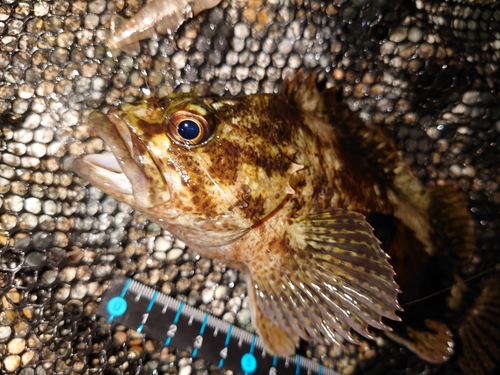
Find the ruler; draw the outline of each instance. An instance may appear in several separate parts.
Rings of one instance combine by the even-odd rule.
[[[237,374],[248,375],[252,374],[261,375],[293,374],[298,375],[341,375],[332,369],[298,355],[282,358],[275,357],[267,354],[261,341],[258,336],[208,314],[140,283],[124,277],[119,277],[114,280],[102,299],[98,309],[98,314],[108,319],[108,321],[124,325],[161,342],[167,347],[173,347],[189,351],[192,358],[201,358],[221,368],[230,370]]]

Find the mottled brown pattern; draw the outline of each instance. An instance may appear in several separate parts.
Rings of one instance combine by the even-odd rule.
[[[424,189],[410,172],[391,143],[378,129],[366,124],[336,99],[335,89],[318,90],[314,76],[306,77],[299,75],[295,80],[287,83],[279,95],[260,94],[229,99],[200,98],[185,94],[124,106],[106,119],[96,115],[93,125],[97,130],[102,120],[107,131],[101,134],[120,160],[134,171],[124,171],[132,187],[132,194],[114,194],[144,213],[203,255],[219,259],[244,272],[247,277],[253,321],[269,352],[278,355],[290,355],[299,338],[322,343],[359,342],[353,332],[373,339],[371,328],[386,330],[388,324],[396,328],[396,333],[406,337],[404,344],[427,359],[431,358],[424,343],[411,341],[399,322],[398,286],[394,279],[394,272],[375,234],[384,241],[383,248],[391,254],[404,292],[413,299],[437,286],[421,279],[414,266],[427,273],[438,270],[437,249],[445,243],[451,253],[451,245],[465,239],[459,253],[462,259],[470,252],[472,235],[467,214],[461,214],[456,222],[442,214],[436,201],[445,193],[457,197],[455,190]],[[200,144],[184,142],[173,125],[190,115],[203,117],[204,126],[211,132]],[[136,183],[149,185],[148,198],[141,197],[135,189]],[[459,199],[449,198],[451,211],[457,212],[464,209]],[[439,232],[432,228],[431,220],[449,221]],[[423,320],[422,310],[417,308],[411,314]],[[165,186],[168,194],[159,195],[158,186]],[[88,173],[81,173],[99,187]],[[158,203],[146,207],[141,201]],[[417,334],[412,336],[421,339],[430,336]],[[442,273],[441,280],[452,274]],[[375,228],[375,233],[363,214]],[[176,120],[166,124],[174,116]]]

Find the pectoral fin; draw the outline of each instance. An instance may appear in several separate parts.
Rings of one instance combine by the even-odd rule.
[[[342,337],[356,344],[358,340],[350,333],[351,329],[368,338],[373,339],[368,326],[384,330],[391,329],[381,322],[382,317],[399,320],[395,312],[400,309],[397,299],[399,291],[394,279],[394,273],[370,226],[359,213],[339,209],[317,215],[292,219],[286,223],[284,238],[279,241],[271,236],[258,267],[250,266],[249,288],[256,300],[258,308],[256,325],[269,350],[273,354],[284,356],[292,354],[298,338],[325,344],[340,344]]]
[[[260,310],[255,302],[255,290],[250,288],[250,292],[249,295],[253,303],[251,305],[253,323],[268,352],[273,355],[285,356],[295,354],[295,349],[298,344],[298,339],[291,331],[284,330],[267,318]]]

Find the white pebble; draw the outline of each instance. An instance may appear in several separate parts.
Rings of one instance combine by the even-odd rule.
[[[25,129],[20,129],[16,131],[15,131],[13,135],[13,139],[18,142],[20,142],[26,144],[30,142],[33,138],[33,132]]]
[[[8,165],[15,167],[19,166],[21,162],[20,158],[18,156],[6,153],[2,155],[3,161]]]
[[[9,338],[11,334],[12,330],[11,327],[7,326],[0,326],[0,342],[5,340]]]
[[[227,286],[221,285],[219,285],[215,290],[215,299],[221,299],[227,296],[228,290]]]
[[[43,212],[49,215],[53,215],[57,213],[57,206],[55,202],[51,200],[48,200],[43,202]]]
[[[3,362],[5,370],[11,372],[15,371],[20,365],[21,360],[20,356],[16,355],[10,355],[6,357],[5,358]]]
[[[106,1],[104,0],[93,0],[95,1],[91,1],[88,6],[89,12],[97,14],[100,14],[105,10],[106,6]]]
[[[30,197],[26,199],[24,203],[24,207],[26,211],[31,213],[36,214],[40,213],[42,208],[42,202],[38,198]]]
[[[422,31],[417,27],[411,27],[408,34],[408,40],[409,40],[414,43],[418,43],[422,38]]]
[[[249,26],[245,24],[240,22],[234,26],[234,36],[240,39],[244,39],[248,37],[250,34]]]
[[[155,251],[159,251],[166,252],[172,245],[172,241],[165,238],[166,237],[161,236],[161,237],[156,238],[154,245],[154,249]]]
[[[79,114],[77,111],[73,110],[67,110],[63,115],[63,124],[66,126],[70,126],[75,125],[78,123],[79,119]]]
[[[41,17],[47,15],[50,9],[50,6],[48,2],[42,1],[40,2],[38,2],[34,3],[33,7],[34,15],[37,17]]]
[[[167,260],[169,260],[169,261],[178,259],[183,253],[183,250],[181,249],[171,249],[167,254]]]
[[[55,155],[59,154],[62,149],[63,153],[65,151],[64,148],[65,147],[63,143],[58,141],[54,141],[48,145],[47,152],[48,155]]]
[[[22,338],[12,338],[7,345],[8,352],[11,354],[19,354],[23,352],[26,346],[26,341]]]
[[[25,121],[23,122],[22,127],[29,129],[34,129],[38,127],[40,123],[41,117],[39,114],[33,113],[26,117]]]
[[[87,29],[91,30],[97,28],[97,27],[99,24],[99,16],[98,16],[94,14],[89,14],[85,16],[84,21],[84,27]]]
[[[192,371],[192,367],[188,365],[188,366],[181,367],[179,370],[179,375],[190,375]]]
[[[166,253],[164,252],[158,251],[154,251],[152,255],[156,260],[162,261],[166,260]]]
[[[241,309],[237,314],[236,318],[239,326],[244,326],[250,323],[251,319],[250,309]]]
[[[40,159],[34,157],[26,156],[21,158],[21,166],[24,168],[33,169],[39,166],[40,164]]]
[[[41,157],[45,156],[47,150],[47,146],[43,144],[36,142],[30,144],[27,149],[28,154],[32,156],[40,158]]]
[[[181,69],[185,67],[187,62],[187,56],[185,53],[181,52],[177,52],[172,58],[172,61],[175,69]]]
[[[215,292],[212,288],[206,288],[205,290],[204,288],[201,294],[201,297],[204,304],[208,304],[213,300]]]
[[[52,129],[44,127],[39,127],[34,133],[34,140],[37,142],[44,143],[48,143],[52,140],[54,136],[54,132]]]

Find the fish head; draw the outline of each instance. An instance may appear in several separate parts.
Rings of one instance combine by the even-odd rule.
[[[111,153],[88,155],[76,159],[73,165],[76,172],[106,193],[138,210],[192,246],[220,246],[235,240],[280,206],[293,191],[289,184],[290,175],[302,167],[293,163],[286,146],[288,137],[282,115],[266,114],[276,96],[259,95],[228,99],[204,98],[181,94],[169,96],[163,99],[151,99],[133,104],[123,104],[107,113],[91,112],[88,123],[108,145]]]

